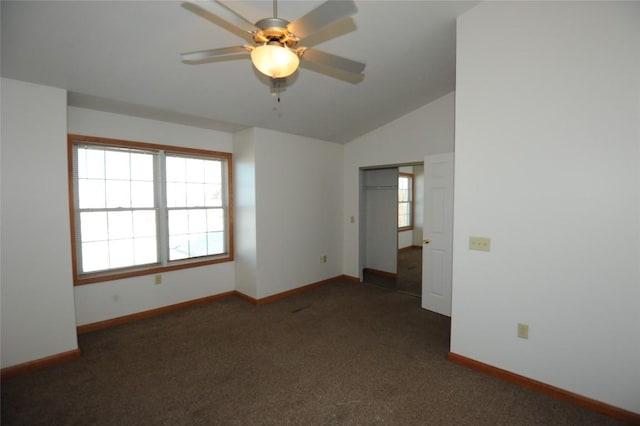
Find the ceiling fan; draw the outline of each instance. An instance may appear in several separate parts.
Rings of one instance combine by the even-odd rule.
[[[366,64],[308,47],[298,46],[299,42],[340,20],[357,12],[354,0],[327,1],[300,18],[292,22],[279,18],[277,12],[277,0],[273,0],[273,17],[261,19],[254,24],[233,9],[232,1],[216,0],[212,4],[216,3],[231,12],[230,19],[224,19],[192,1],[181,3],[184,8],[216,24],[229,31],[239,34],[252,44],[182,53],[182,62],[188,64],[198,64],[208,62],[215,58],[232,58],[242,53],[249,53],[253,64],[257,70],[271,78],[274,86],[276,80],[283,79],[295,73],[301,60],[355,75],[361,76]]]

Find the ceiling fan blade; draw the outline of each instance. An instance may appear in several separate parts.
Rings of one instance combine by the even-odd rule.
[[[249,41],[253,41],[252,33],[253,29],[257,30],[257,27],[253,26],[251,30],[245,30],[246,24],[243,19],[241,23],[239,19],[233,19],[234,15],[228,13],[226,15],[236,22],[231,22],[215,14],[195,3],[190,1],[181,3],[182,7],[219,26]],[[239,22],[242,25],[238,25]]]
[[[364,70],[366,65],[363,63],[314,49],[305,49],[302,53],[301,58],[307,61],[326,66],[334,68],[351,73],[358,74],[362,73]]]
[[[333,1],[329,0],[319,6],[300,18],[291,23],[287,27],[288,30],[301,40],[317,32],[331,24],[345,17],[355,14],[357,10],[355,3],[351,0]]]
[[[249,52],[250,48],[243,46],[235,46],[233,47],[229,47],[196,51],[183,53],[181,54],[182,58],[182,62],[188,64],[197,64],[209,60],[213,58],[220,57],[227,55],[231,55],[241,53],[245,53]]]

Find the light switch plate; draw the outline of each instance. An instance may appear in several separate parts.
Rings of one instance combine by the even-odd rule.
[[[520,338],[524,339],[528,339],[528,328],[529,328],[528,324],[518,323],[517,326],[517,336]]]
[[[489,252],[491,247],[491,242],[490,238],[484,237],[469,237],[469,249],[472,250],[484,251]]]

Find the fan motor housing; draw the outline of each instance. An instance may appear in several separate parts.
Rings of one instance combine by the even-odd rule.
[[[286,44],[289,48],[294,47],[299,40],[295,35],[290,32],[286,28],[289,22],[283,19],[277,18],[266,18],[259,21],[254,24],[261,30],[254,34],[254,40],[257,44],[272,42],[276,41],[282,45]]]

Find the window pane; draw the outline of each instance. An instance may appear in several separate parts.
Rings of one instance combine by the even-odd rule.
[[[188,233],[188,211],[184,210],[171,210],[168,215],[169,225],[169,235],[174,236],[186,234]]]
[[[204,182],[204,160],[200,159],[190,159],[186,159],[186,181],[189,182],[200,183]]]
[[[207,250],[209,255],[221,254],[224,253],[224,245],[225,247],[224,233],[222,232],[207,233],[207,240],[208,246]]]
[[[404,189],[404,190],[408,189],[409,185],[409,181],[408,178],[404,177],[400,176],[402,177],[399,177],[399,181],[398,185],[399,189]]]
[[[80,179],[78,182],[79,204],[79,208],[83,209],[94,208],[105,208],[105,184],[103,180],[94,180]]]
[[[140,237],[153,237],[155,242],[156,231],[157,233],[156,222],[156,213],[152,209],[147,211],[133,211],[133,234],[136,239]]]
[[[154,207],[154,189],[153,182],[133,181],[131,183],[131,199],[132,207],[140,208],[149,207]]]
[[[108,232],[110,240],[118,239],[131,238],[133,237],[133,223],[132,212],[128,211],[123,212],[108,212]]]
[[[189,236],[189,253],[191,257],[198,257],[207,255],[207,238],[206,234],[202,233],[203,234],[193,234]]]
[[[106,204],[107,208],[120,208],[118,207],[126,208],[131,207],[130,186],[130,181],[112,180],[106,180]]]
[[[222,206],[222,184],[206,184],[204,189],[205,191],[205,206]]]
[[[117,268],[131,266],[135,264],[134,251],[134,239],[123,239],[121,240],[112,240],[109,244],[109,252],[110,268]]]
[[[224,217],[223,213],[224,213],[222,209],[207,209],[207,231],[211,232],[214,231],[224,231]]]
[[[409,197],[408,192],[407,190],[398,190],[398,199],[400,202],[404,202],[409,201]]]
[[[130,180],[130,154],[127,152],[107,151],[105,156],[106,162],[106,179],[115,179]]]
[[[204,169],[205,177],[204,181],[210,183],[222,183],[222,162],[215,160],[209,160],[205,162]]]
[[[191,210],[188,212],[189,232],[191,234],[202,233],[206,232],[207,228],[207,223],[206,210]]]
[[[85,212],[80,214],[81,230],[81,234],[82,242],[99,241],[103,241],[108,239],[108,233],[107,216],[106,212]]]
[[[153,182],[154,176],[153,169],[153,165],[154,155],[150,154],[132,153],[130,158],[131,164],[131,180],[146,181]]]
[[[82,250],[82,268],[83,272],[91,272],[108,269],[109,267],[109,249],[108,242],[104,241],[99,242],[90,242],[81,244]]]
[[[409,203],[399,203],[398,206],[398,226],[401,227],[406,227],[411,226],[410,217],[410,208],[411,208]]]
[[[183,183],[169,183],[166,185],[167,189],[167,207],[185,207],[187,195],[186,194],[186,185]]]
[[[166,178],[167,182],[186,182],[186,177],[185,164],[186,162],[184,158],[181,158],[168,156],[166,159]]]
[[[175,236],[171,236],[169,239],[170,252],[169,253],[169,260],[175,260],[184,259],[189,257],[189,244],[188,237],[184,235],[179,235]]]
[[[203,184],[191,183],[187,183],[186,187],[187,197],[187,206],[191,207],[198,206],[205,206],[205,188]]]
[[[103,150],[84,148],[80,148],[77,150],[78,160],[78,178],[91,178],[104,179],[104,169],[105,165],[104,152]]]
[[[158,262],[157,253],[157,243],[155,238],[136,238],[134,241],[134,261],[136,265],[149,264]]]
[[[169,260],[177,260],[192,257],[197,257],[224,253],[225,248],[224,217],[224,209],[192,209],[190,210],[173,210],[169,211],[170,252]]]

